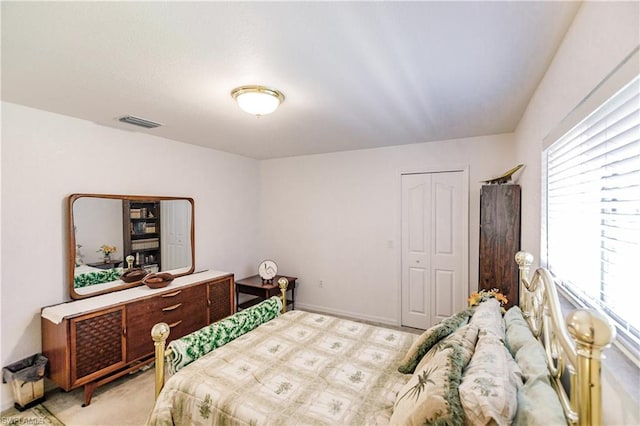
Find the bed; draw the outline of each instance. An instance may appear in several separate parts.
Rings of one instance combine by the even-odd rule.
[[[156,352],[156,403],[148,421],[150,425],[346,424],[363,425],[412,424],[566,424],[597,425],[602,423],[600,371],[601,351],[611,343],[615,331],[604,316],[592,311],[576,310],[563,321],[554,282],[547,270],[539,269],[528,279],[532,256],[520,251],[515,257],[520,269],[520,304],[504,313],[497,292],[476,293],[475,306],[457,313],[419,335],[299,310],[286,312],[281,300],[275,297],[166,345],[170,329],[165,323],[157,324],[152,331]],[[284,298],[287,282],[280,283]]]
[[[74,288],[80,288],[97,284],[100,284],[119,279],[120,275],[123,271],[122,267],[104,269],[91,266],[84,264],[76,266],[74,270]]]

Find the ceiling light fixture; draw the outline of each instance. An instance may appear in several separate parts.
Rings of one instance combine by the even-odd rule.
[[[285,98],[282,92],[275,89],[257,85],[248,85],[236,88],[231,91],[231,95],[236,101],[242,110],[250,114],[259,116],[269,114],[275,111]]]

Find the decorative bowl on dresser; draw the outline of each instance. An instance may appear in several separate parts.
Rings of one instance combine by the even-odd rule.
[[[148,287],[153,289],[162,288],[168,286],[175,278],[171,273],[165,272],[163,273],[152,273],[147,275],[142,279],[142,283]]]
[[[147,271],[141,268],[133,268],[135,269],[130,269],[124,272],[119,278],[126,283],[130,283],[132,282],[141,281],[148,274]]]

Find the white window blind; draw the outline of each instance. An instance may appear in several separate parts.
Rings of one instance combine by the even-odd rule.
[[[622,342],[637,355],[640,348],[640,108],[640,76],[638,76],[547,149],[543,156],[543,171],[546,194],[543,206],[543,224],[547,267],[570,293],[587,305],[599,308],[614,319]]]

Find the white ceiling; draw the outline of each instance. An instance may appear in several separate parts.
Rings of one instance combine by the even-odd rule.
[[[513,132],[579,7],[579,2],[540,1],[524,2],[205,2],[2,2],[2,100],[119,127],[260,159],[358,149]],[[229,94],[234,87],[247,84],[262,84],[282,90],[287,99],[275,113],[258,118],[240,111]],[[150,131],[120,123],[114,119],[127,113],[166,124]]]

